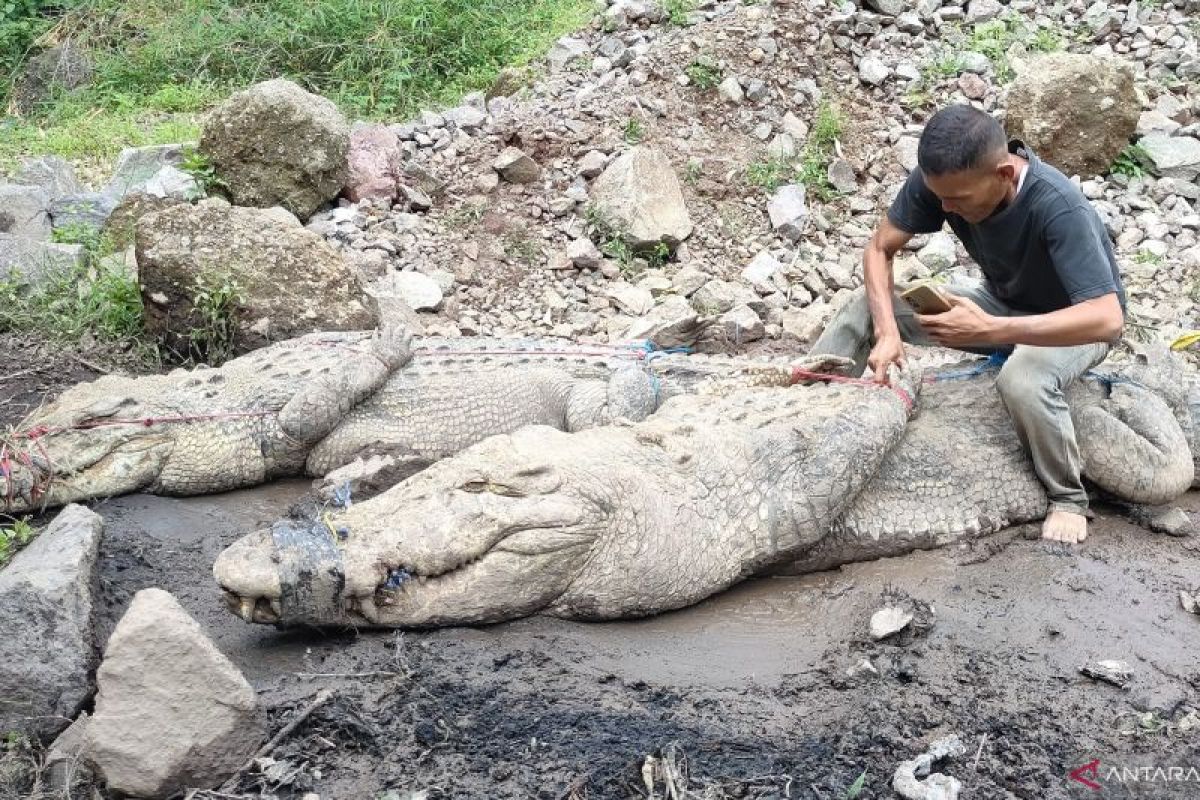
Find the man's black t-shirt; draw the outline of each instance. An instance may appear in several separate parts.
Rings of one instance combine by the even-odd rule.
[[[947,221],[986,277],[989,290],[999,299],[1016,310],[1042,314],[1115,292],[1124,310],[1125,297],[1112,245],[1101,219],[1077,186],[1053,166],[1043,163],[1019,140],[1011,141],[1008,150],[1029,160],[1025,180],[1012,204],[978,224],[971,224],[956,214],[944,212],[937,196],[926,186],[919,170],[913,171],[888,211],[889,219],[899,228],[912,234],[936,232]]]

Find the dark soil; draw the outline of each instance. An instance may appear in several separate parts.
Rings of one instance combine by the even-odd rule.
[[[216,553],[235,538],[271,521],[307,488],[295,481],[226,495],[182,500],[137,495],[100,504],[108,525],[102,555],[104,637],[140,587],[160,586],[174,593],[257,687],[272,730],[279,730],[324,687],[335,693],[241,781],[237,790],[252,797],[374,798],[394,789],[393,797],[482,798],[648,798],[647,775],[661,799],[666,772],[693,797],[804,798],[842,799],[865,771],[861,798],[890,798],[893,769],[943,734],[958,733],[968,753],[939,767],[965,784],[964,798],[1200,797],[1200,782],[1143,784],[1139,794],[1115,781],[1096,791],[1069,779],[1070,771],[1095,759],[1108,766],[1200,764],[1200,726],[1188,727],[1200,693],[1200,619],[1181,610],[1177,592],[1200,584],[1200,544],[1149,534],[1102,508],[1087,544],[1067,553],[1010,531],[975,547],[919,553],[802,577],[754,580],[690,609],[645,620],[595,624],[533,618],[496,626],[409,633],[285,631],[247,625],[223,610],[209,572]],[[880,606],[897,600],[926,609],[923,625],[878,644],[867,635],[868,618]],[[1126,690],[1082,676],[1078,668],[1101,658],[1128,661],[1135,678]],[[880,674],[849,677],[846,672],[865,658]],[[1200,511],[1200,493],[1183,498],[1191,512]]]

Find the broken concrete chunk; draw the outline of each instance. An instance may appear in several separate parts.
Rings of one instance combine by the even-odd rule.
[[[83,506],[70,505],[63,509],[40,535],[14,557],[0,573],[0,689],[0,731],[22,731],[37,737],[50,737],[65,728],[92,694],[90,675],[97,661],[93,629],[97,554],[103,526],[101,517]]]
[[[189,787],[212,788],[237,771],[263,738],[263,726],[256,713],[256,694],[235,666],[213,645],[202,629],[169,593],[156,588],[139,591],[111,636],[97,678],[99,691],[92,718],[87,727],[84,748],[87,756],[102,773],[110,789],[140,797],[164,797]]]

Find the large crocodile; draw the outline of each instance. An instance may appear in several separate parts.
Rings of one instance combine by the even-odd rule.
[[[403,476],[488,436],[536,423],[572,431],[622,418],[643,419],[665,398],[718,376],[732,377],[756,367],[734,359],[655,352],[629,345],[600,345],[529,339],[405,339],[398,326],[385,338],[369,332],[313,333],[247,354],[221,366],[136,378],[110,376],[74,387],[26,420],[0,443],[0,506],[10,513],[136,491],[181,495],[224,491],[287,475],[322,475],[361,456],[379,453],[404,454]]]
[[[342,510],[310,509],[240,540],[220,555],[213,572],[233,610],[250,621],[328,625],[421,626],[499,621],[538,612],[587,620],[642,615],[685,606],[766,568],[794,560],[802,570],[930,547],[1044,515],[1047,501],[986,373],[923,386],[919,412],[910,424],[904,398],[918,386],[910,380],[900,393],[884,387],[831,385],[740,390],[723,397],[688,395],[674,398],[645,422],[567,433],[538,425],[485,440],[372,498]],[[1191,448],[1200,404],[1200,385],[1188,396],[1173,390],[1175,378],[1146,363],[1113,380],[1080,382],[1069,395],[1088,477],[1114,495],[1140,503],[1164,503],[1185,491],[1196,476]]]

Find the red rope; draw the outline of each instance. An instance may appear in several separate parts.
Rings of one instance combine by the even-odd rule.
[[[816,372],[796,367],[792,369],[791,378],[794,383],[803,380],[812,380],[831,383],[837,383],[867,387],[888,389],[895,393],[903,403],[908,411],[912,410],[914,404],[912,396],[906,391],[900,388],[871,380],[826,373]]]

